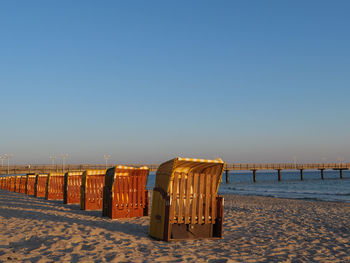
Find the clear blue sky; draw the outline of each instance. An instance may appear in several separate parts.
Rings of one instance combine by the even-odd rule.
[[[335,161],[340,157],[350,161],[350,1],[123,1],[0,1],[0,117],[0,154],[14,153],[14,163],[49,163],[49,154],[69,153],[68,163],[104,163],[103,154],[110,154],[114,163],[161,162],[176,156],[212,158],[220,157],[229,162],[291,162],[295,155],[298,162]]]

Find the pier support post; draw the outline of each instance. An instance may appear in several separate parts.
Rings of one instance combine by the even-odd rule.
[[[303,180],[304,179],[303,174],[303,169],[300,169],[300,179]]]
[[[276,170],[278,171],[278,181],[281,181],[281,169]]]
[[[343,179],[343,169],[338,170],[340,171],[340,179]]]
[[[226,180],[227,185],[229,182],[229,170],[227,169],[225,170]]]
[[[321,173],[321,179],[324,180],[324,169],[320,169]]]
[[[253,181],[255,184],[256,180],[256,170],[253,170]]]

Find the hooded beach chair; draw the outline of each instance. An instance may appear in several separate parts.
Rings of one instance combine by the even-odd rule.
[[[4,190],[8,190],[8,184],[9,180],[8,176],[6,176],[4,177],[3,188]]]
[[[15,177],[15,187],[14,192],[15,192],[19,193],[20,191],[21,176],[22,175],[18,175],[16,176]]]
[[[6,176],[5,184],[5,188],[3,189],[10,191],[11,179],[11,177],[10,176]]]
[[[83,172],[66,172],[64,176],[63,198],[63,203],[66,204],[80,204],[80,194],[82,182],[82,176]]]
[[[48,174],[47,181],[46,191],[45,195],[45,199],[50,200],[63,200],[63,191],[64,177],[64,173],[63,173],[52,172]]]
[[[8,181],[10,181],[9,186],[9,191],[15,192],[16,180],[16,176],[9,176],[10,180]]]
[[[20,178],[19,187],[19,193],[21,193],[25,194],[26,186],[27,177],[26,175],[22,175]]]
[[[36,176],[34,190],[34,196],[37,197],[45,197],[46,192],[47,180],[48,174],[37,174]]]
[[[149,171],[149,167],[141,167],[139,168],[123,166],[117,166],[107,170],[105,179],[105,183],[103,201],[103,216],[107,216],[113,219],[120,218],[126,218],[148,216],[148,192],[146,189],[146,184]]]
[[[157,171],[155,185],[153,192],[149,234],[153,238],[165,241],[187,239],[214,238],[222,238],[223,220],[223,198],[217,195],[218,189],[225,164],[221,159],[211,160],[184,158],[177,157],[160,165]]]
[[[81,210],[102,210],[103,206],[103,188],[105,184],[105,179],[106,169],[100,170],[88,170],[84,171],[82,177],[82,181],[80,195],[81,199],[80,200],[80,206]]]
[[[34,174],[27,174],[26,184],[26,188],[25,193],[28,195],[34,195],[34,191],[35,181],[36,175]]]

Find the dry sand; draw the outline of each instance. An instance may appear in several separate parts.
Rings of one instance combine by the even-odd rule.
[[[80,211],[77,205],[65,205],[57,201],[49,201],[16,193],[0,190],[0,261],[46,262],[183,262],[350,262],[350,204],[341,203],[304,201],[261,197],[249,197],[230,195],[225,196],[224,238],[220,240],[205,240],[170,242],[155,241],[147,236],[149,217],[126,220],[111,220],[100,216],[101,212],[92,212]]]

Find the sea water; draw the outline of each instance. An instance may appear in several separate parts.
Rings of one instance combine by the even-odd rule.
[[[241,172],[231,171],[229,174],[229,183],[225,183],[225,172],[223,175],[223,181],[220,185],[219,190],[219,194],[255,195],[284,198],[301,199],[327,201],[350,202],[350,171],[344,170],[343,173],[343,179],[340,179],[340,172],[332,170],[324,170],[324,180],[321,179],[321,171],[304,170],[303,173],[304,180],[300,181],[300,171],[281,171],[281,172],[282,181],[278,181],[277,171],[257,171],[256,178],[257,182],[253,183],[253,172]],[[147,186],[148,190],[154,188],[155,178],[155,173],[150,173],[148,180]]]

